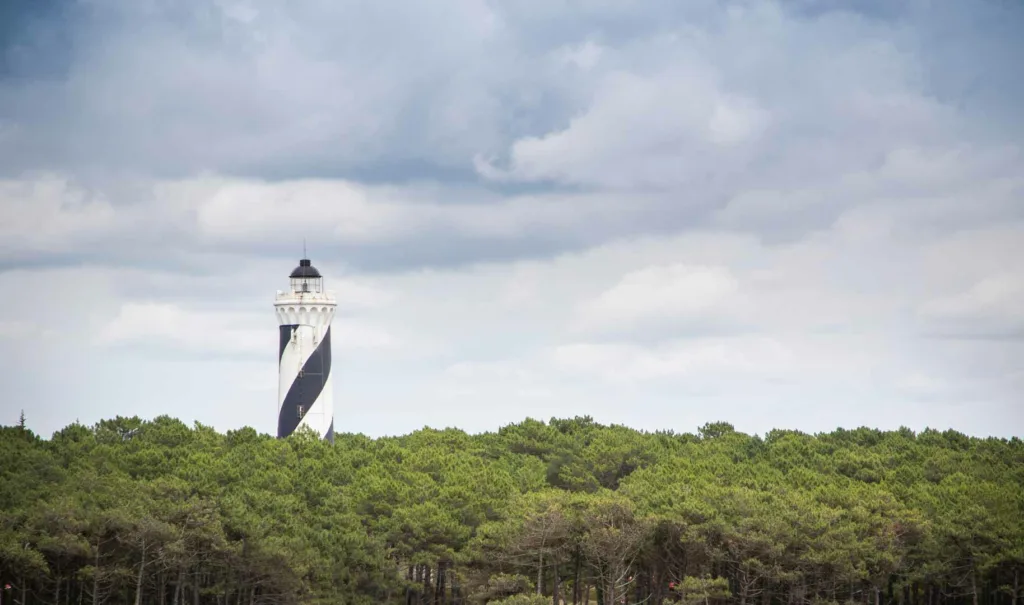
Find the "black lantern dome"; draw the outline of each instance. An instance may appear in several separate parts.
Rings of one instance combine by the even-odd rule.
[[[321,276],[318,270],[311,265],[311,261],[308,259],[301,259],[298,267],[295,268],[290,275],[290,278],[296,279],[303,278],[320,278]]]

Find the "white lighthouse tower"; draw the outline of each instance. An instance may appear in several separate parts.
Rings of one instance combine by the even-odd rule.
[[[323,289],[322,277],[309,259],[302,259],[290,276],[290,292],[277,291],[275,307],[279,325],[279,383],[278,406],[278,438],[286,437],[302,426],[308,426],[333,444],[334,438],[333,376],[331,372],[331,323],[336,307],[334,296]]]

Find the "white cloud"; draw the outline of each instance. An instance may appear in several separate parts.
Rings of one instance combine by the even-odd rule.
[[[925,317],[939,319],[980,319],[987,318],[998,319],[1009,318],[1020,319],[1024,318],[1024,274],[1006,274],[987,277],[976,283],[967,291],[957,295],[930,301],[923,305],[922,312]]]
[[[981,279],[964,292],[927,301],[920,306],[919,313],[933,331],[946,335],[981,336],[992,338],[1024,338],[1024,270],[1018,273],[993,275]]]
[[[440,396],[446,398],[455,398],[489,396],[496,388],[500,388],[513,398],[521,402],[525,401],[552,400],[555,396],[555,392],[537,371],[519,363],[503,361],[492,362],[462,361],[448,366],[440,375],[440,385],[435,387]]]
[[[106,199],[91,195],[64,179],[50,174],[35,178],[18,180],[0,180],[0,255],[20,256],[29,251],[54,251],[73,250],[76,246],[101,238],[119,226],[121,219]]]
[[[268,341],[255,326],[262,317],[187,310],[170,303],[140,302],[122,304],[116,317],[104,326],[97,335],[98,344],[107,346],[138,342],[148,342],[189,350],[196,353],[214,353],[229,354],[266,353]]]
[[[720,312],[738,290],[738,282],[726,267],[693,266],[682,263],[652,266],[628,273],[615,285],[581,307],[580,328],[600,329],[606,327],[613,329],[635,329],[647,323],[673,323],[677,321],[696,321],[714,319],[715,312]]]
[[[318,233],[332,235],[353,243],[392,239],[416,224],[415,207],[405,207],[384,201],[370,202],[365,188],[342,181],[302,181],[283,183],[237,182],[225,182],[199,203],[197,211],[198,229],[204,235],[228,241],[239,239],[246,241],[269,237],[300,237],[304,231],[314,230]]]
[[[633,345],[581,344],[564,345],[555,349],[552,354],[554,364],[561,369],[611,381],[631,381],[669,377],[683,378],[696,375],[703,370],[728,365],[741,371],[750,365],[741,354],[731,353],[722,342],[710,342],[702,346],[656,350]],[[776,349],[775,354],[779,356],[780,351]]]
[[[613,229],[616,224],[657,207],[662,202],[659,197],[638,195],[630,206],[623,206],[618,196],[602,193],[537,193],[503,197],[479,188],[448,188],[434,184],[368,185],[341,179],[304,179],[275,181],[230,177],[208,173],[182,180],[133,183],[133,204],[117,208],[117,218],[96,226],[84,221],[73,225],[92,238],[79,244],[108,245],[110,236],[140,238],[148,251],[162,248],[158,236],[171,235],[177,245],[182,238],[215,251],[270,242],[293,242],[299,247],[304,238],[324,247],[374,245],[398,246],[427,238],[499,239],[515,242],[537,234],[552,236],[581,229],[577,217],[581,206],[588,207],[589,227]],[[68,235],[59,222],[41,217],[33,222],[39,236],[55,242]],[[48,190],[49,182],[29,178],[9,182],[21,190]],[[40,239],[26,239],[24,245],[30,253],[47,250]],[[90,195],[90,189],[79,186],[64,188],[77,199]],[[113,207],[106,205],[108,215],[115,216]],[[60,202],[47,201],[53,208]]]
[[[720,90],[714,74],[703,65],[679,65],[668,71],[649,75],[617,70],[607,74],[596,90],[593,101],[585,113],[572,119],[567,128],[538,137],[527,137],[514,142],[510,152],[510,167],[506,173],[477,159],[477,169],[488,178],[523,180],[551,180],[567,183],[623,188],[663,187],[680,184],[699,176],[733,147],[754,138],[767,126],[768,115],[754,100]]]
[[[276,328],[265,314],[194,310],[167,303],[145,302],[131,302],[122,304],[115,318],[102,327],[96,335],[96,343],[102,346],[115,346],[135,343],[152,344],[204,355],[213,354],[251,356],[272,356]],[[337,350],[342,353],[367,349],[388,349],[400,347],[401,343],[397,338],[381,329],[357,320],[338,318],[332,324],[332,342]]]

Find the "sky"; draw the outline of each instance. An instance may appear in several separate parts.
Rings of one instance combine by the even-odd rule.
[[[1008,0],[957,2],[917,0],[411,0],[399,4],[344,0],[5,0],[0,9],[0,424],[14,424],[23,409],[29,427],[45,436],[73,422],[165,414],[225,431],[248,426],[273,435],[277,416],[277,328],[272,302],[306,247],[339,304],[333,329],[336,431],[394,436],[427,426],[485,432],[522,419],[583,416],[642,429],[689,432],[716,420],[759,435],[776,428],[816,432],[859,427],[956,430],[977,436],[1024,436],[1024,75],[1024,3]]]

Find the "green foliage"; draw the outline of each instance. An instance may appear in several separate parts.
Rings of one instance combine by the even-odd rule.
[[[729,583],[727,579],[721,577],[715,578],[686,576],[675,588],[676,598],[670,600],[686,605],[697,605],[714,601],[719,601],[730,596]]]
[[[471,596],[472,601],[498,603],[509,602],[508,599],[519,595],[527,595],[528,599],[536,597],[535,593],[531,595],[535,588],[534,584],[527,577],[520,574],[508,574],[499,572],[492,575],[487,579],[487,584],[478,588]]]
[[[532,594],[518,594],[503,599],[491,601],[489,602],[493,605],[550,605],[550,598],[539,595]]]
[[[814,435],[776,429],[763,437],[745,435],[726,422],[706,423],[696,434],[644,433],[621,426],[602,426],[589,417],[524,421],[484,435],[426,428],[404,436],[375,439],[339,433],[333,446],[306,432],[281,441],[245,428],[224,433],[162,416],[149,421],[119,417],[88,427],[75,423],[42,440],[22,425],[0,428],[0,585],[4,603],[212,605],[327,603],[430,605],[595,603],[601,605],[682,603],[688,605],[795,605],[855,603],[870,605],[976,605],[1014,605],[1024,592],[1024,445],[1020,440],[978,439],[955,432],[857,429]]]

